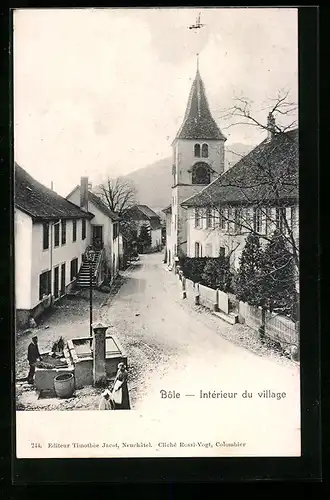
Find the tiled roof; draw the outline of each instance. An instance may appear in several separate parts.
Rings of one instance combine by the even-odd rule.
[[[199,193],[192,196],[184,201],[181,205],[186,207],[193,206],[205,206],[217,204],[236,203],[246,204],[258,202],[266,202],[298,200],[298,170],[299,166],[298,129],[296,129],[285,133],[277,134],[270,142],[266,139],[230,169],[226,171]]]
[[[21,167],[15,162],[14,176],[15,178],[15,206],[32,217],[33,219],[40,220],[66,219],[91,218],[95,216],[88,212],[83,211],[77,206],[50,189],[41,184],[32,177]]]
[[[157,213],[155,212],[147,206],[145,205],[136,205],[130,209],[134,212],[137,211],[138,211],[142,213],[145,217],[145,218],[150,219],[157,218],[158,220],[160,219]]]
[[[209,108],[204,85],[200,75],[199,70],[197,70],[196,76],[192,85],[183,122],[177,134],[176,139],[217,140],[226,140],[225,136],[224,136],[213,118]]]
[[[88,191],[88,195],[89,201],[95,205],[101,211],[107,216],[112,219],[112,220],[117,221],[120,219],[119,215],[109,209],[99,196],[90,191]]]
[[[172,207],[173,206],[169,205],[163,209],[162,212],[166,213],[167,215],[167,213],[171,213],[172,209]]]
[[[150,221],[150,225],[152,230],[162,229],[160,228],[162,227],[161,224],[160,219],[156,220],[157,219],[153,218]]]

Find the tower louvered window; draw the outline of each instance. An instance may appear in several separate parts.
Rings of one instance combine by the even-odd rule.
[[[199,158],[201,155],[201,151],[200,144],[195,144],[194,147],[194,156]]]
[[[208,144],[203,144],[202,147],[202,157],[204,158],[208,158],[209,153],[208,150]]]

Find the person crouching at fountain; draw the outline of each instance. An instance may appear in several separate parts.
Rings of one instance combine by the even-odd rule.
[[[115,408],[114,402],[112,401],[111,392],[108,390],[110,389],[105,389],[105,391],[101,394],[101,398],[99,404],[99,410],[114,410]]]
[[[128,410],[130,409],[130,404],[128,388],[127,382],[128,378],[128,373],[125,364],[121,362],[118,365],[118,369],[117,374],[115,379],[112,393],[112,397],[115,404],[115,409]]]

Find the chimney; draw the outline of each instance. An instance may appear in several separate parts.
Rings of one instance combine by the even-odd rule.
[[[51,190],[53,191],[54,190],[53,185],[53,181],[51,181]]]
[[[83,210],[87,212],[88,210],[88,177],[81,177],[80,190],[80,208]]]
[[[267,127],[267,137],[268,141],[271,141],[274,137],[276,126],[275,119],[272,113],[270,113],[268,114]]]

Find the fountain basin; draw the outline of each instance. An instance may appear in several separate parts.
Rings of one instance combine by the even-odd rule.
[[[75,375],[75,387],[78,389],[88,385],[93,385],[93,355],[91,347],[91,337],[79,337],[68,340],[68,347],[72,361],[74,365]],[[106,376],[111,379],[116,375],[118,362],[124,362],[127,366],[127,356],[115,335],[106,335],[106,353],[105,360]]]
[[[46,368],[37,366],[35,370],[34,385],[36,390],[40,392],[42,391],[46,391],[55,395],[54,382],[54,378],[58,375],[69,373],[74,373],[74,366],[70,358],[70,354],[68,349],[64,349],[64,363],[57,360],[52,359],[49,353],[41,353],[42,362],[53,365],[53,367]]]

